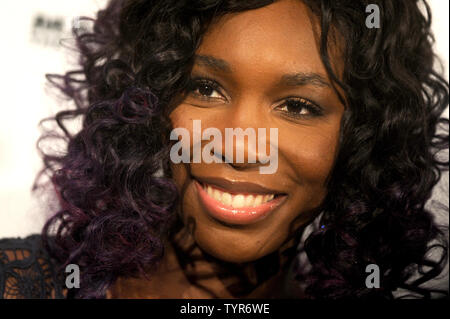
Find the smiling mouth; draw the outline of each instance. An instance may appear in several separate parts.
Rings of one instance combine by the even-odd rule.
[[[259,194],[237,193],[230,193],[222,190],[209,184],[203,183],[202,187],[207,194],[214,199],[219,202],[226,206],[229,206],[233,208],[256,207],[273,200],[276,194],[269,194],[263,195]]]
[[[212,184],[201,181],[194,180],[198,195],[201,203],[211,217],[225,223],[238,225],[251,224],[259,221],[267,216],[283,203],[287,195],[280,193],[270,193],[266,192],[253,193],[241,191],[229,191]],[[236,187],[242,189],[242,184]]]

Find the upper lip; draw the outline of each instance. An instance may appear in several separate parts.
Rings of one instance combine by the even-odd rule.
[[[223,178],[217,177],[206,177],[194,176],[194,180],[195,179],[200,182],[205,184],[209,184],[223,190],[223,191],[231,193],[245,193],[268,194],[283,194],[279,191],[277,191],[255,183],[243,181],[228,180]]]

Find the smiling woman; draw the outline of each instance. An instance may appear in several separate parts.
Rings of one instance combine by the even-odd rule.
[[[62,278],[45,278],[48,285],[37,294],[42,297],[113,298],[364,298],[438,297],[448,295],[447,259],[448,224],[440,229],[439,213],[448,214],[444,207],[430,206],[431,196],[448,162],[440,157],[448,145],[448,120],[440,117],[448,103],[448,83],[434,71],[430,18],[415,1],[379,0],[381,29],[366,28],[366,1],[254,0],[250,1],[175,1],[113,0],[97,16],[92,33],[75,34],[81,55],[79,72],[48,76],[52,82],[77,104],[77,109],[60,112],[54,118],[68,141],[66,155],[44,154],[45,169],[59,198],[61,208],[43,227],[42,242],[34,236],[31,253],[21,259],[45,260],[61,276],[66,264],[80,265],[81,288],[66,290]],[[4,241],[0,248],[5,297],[12,295],[22,268],[8,261],[17,258],[16,249],[26,250],[25,242]],[[249,134],[231,144],[221,141],[230,128],[257,132],[277,130],[276,143],[266,134],[255,149]],[[172,160],[173,130],[187,133],[188,160]],[[264,151],[276,145],[277,169],[263,175],[260,169],[268,162]],[[83,127],[75,136],[69,134],[63,119],[83,118]],[[367,285],[367,265],[375,265],[379,272],[379,288]],[[207,134],[218,147],[207,148],[210,141],[194,128],[198,123],[221,134]],[[212,160],[193,159],[206,151]],[[49,132],[42,140],[54,139],[55,132]],[[79,73],[85,76],[83,80],[73,77]],[[244,160],[238,160],[240,148]]]
[[[327,79],[327,72],[321,60],[312,25],[316,20],[309,20],[307,6],[299,1],[281,1],[262,8],[224,16],[215,20],[204,35],[196,53],[206,59],[194,60],[191,75],[196,83],[170,114],[173,127],[192,127],[192,119],[200,119],[205,126],[218,128],[222,132],[227,127],[278,129],[278,170],[272,174],[264,175],[257,169],[261,162],[237,164],[235,160],[230,165],[195,163],[171,166],[173,176],[181,193],[182,218],[186,224],[190,217],[195,226],[194,240],[206,252],[221,260],[237,263],[247,262],[259,259],[275,251],[302,226],[310,222],[314,215],[313,211],[322,203],[326,194],[326,179],[330,175],[338,147],[340,124],[344,107]],[[265,218],[239,228],[230,223],[234,214],[226,212],[224,218],[216,218],[232,200],[245,196],[258,198],[259,194],[277,197],[259,206]],[[195,181],[203,181],[205,177],[215,177],[215,183],[207,182],[202,185],[222,190],[221,201],[212,202]],[[213,84],[210,91],[204,91],[206,80]],[[241,183],[251,183],[255,186],[240,187]],[[264,189],[263,193],[256,192],[256,185]],[[296,146],[295,140],[302,140],[301,147]],[[238,218],[245,213],[235,212],[234,216]],[[321,111],[307,112],[312,109]]]

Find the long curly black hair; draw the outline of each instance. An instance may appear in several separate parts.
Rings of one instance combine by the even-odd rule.
[[[327,226],[324,230],[311,233],[305,242],[305,248],[313,270],[301,279],[307,286],[305,293],[308,298],[372,297],[392,298],[394,289],[405,288],[429,298],[431,291],[419,288],[420,283],[438,276],[447,261],[447,241],[435,224],[425,205],[443,170],[448,170],[448,161],[442,159],[439,152],[448,148],[448,120],[441,116],[449,102],[448,83],[434,70],[433,37],[430,30],[431,16],[427,3],[410,0],[304,0],[320,23],[320,56],[335,86],[341,89],[346,107],[342,122],[339,153],[329,183],[321,223]],[[45,132],[39,142],[61,138],[67,147],[63,154],[42,152],[45,166],[36,181],[36,189],[43,186],[39,181],[43,175],[49,176],[59,198],[60,209],[45,224],[42,234],[46,247],[63,266],[74,262],[82,267],[82,284],[77,297],[101,299],[119,276],[143,272],[158,263],[163,254],[163,239],[173,226],[174,210],[178,200],[178,191],[171,177],[167,137],[170,129],[169,113],[187,86],[194,55],[209,24],[224,14],[258,8],[274,2],[267,0],[160,0],[111,0],[95,19],[83,18],[94,26],[88,30],[72,29],[81,68],[61,75],[49,74],[47,79],[77,106],[73,109],[61,111],[48,120],[57,121],[58,131]],[[344,73],[340,78],[333,73],[330,57],[330,42],[337,33],[343,41]],[[377,264],[382,271],[382,288],[369,289],[364,285],[366,264]],[[366,28],[366,5],[377,3],[381,11],[379,29]],[[426,257],[432,239],[442,248],[442,258],[437,262]],[[71,133],[65,120],[82,118],[82,128],[75,134]],[[431,270],[421,272],[421,278],[410,282],[414,269],[426,267]]]

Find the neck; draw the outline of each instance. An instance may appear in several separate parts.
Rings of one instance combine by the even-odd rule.
[[[283,276],[286,274],[291,262],[296,254],[296,248],[299,238],[292,236],[286,240],[280,248],[276,251],[255,261],[237,264],[223,261],[216,258],[201,250],[185,227],[180,227],[180,229],[172,235],[170,241],[179,264],[189,282],[193,285],[203,290],[214,298],[268,298],[277,297],[282,291]],[[211,289],[211,286],[221,288],[217,290]]]
[[[108,291],[107,298],[235,298],[282,298],[284,276],[287,272],[288,268],[296,254],[296,247],[299,239],[298,235],[289,237],[278,250],[255,261],[238,264],[222,261],[202,251],[186,228],[180,224],[167,240],[165,254],[156,271],[149,273],[150,280],[141,277],[135,278],[119,278],[112,288]]]

